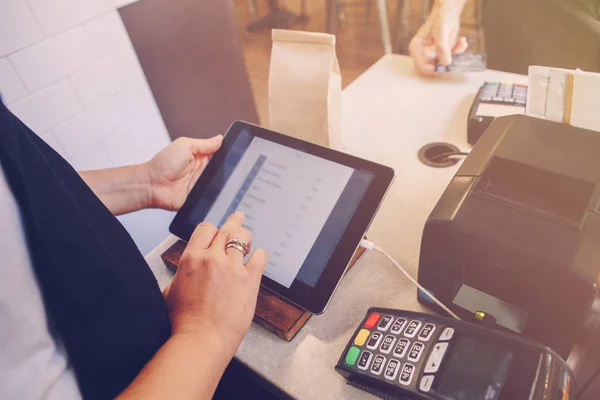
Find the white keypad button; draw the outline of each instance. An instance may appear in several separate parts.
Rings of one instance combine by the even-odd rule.
[[[362,370],[367,370],[371,361],[373,354],[370,352],[366,350],[361,353],[359,360],[357,364],[358,368]]]
[[[424,370],[425,373],[433,373],[438,372],[441,361],[435,358],[430,355],[430,356],[425,365]]]
[[[450,340],[453,336],[454,332],[454,329],[449,327],[446,327],[442,332],[438,340],[442,341],[446,341]]]
[[[387,335],[383,340],[383,341],[381,345],[380,351],[385,354],[389,354],[391,352],[396,341],[396,337],[392,335]]]
[[[386,359],[385,357],[381,355],[377,355],[374,359],[371,369],[371,373],[375,375],[380,375],[384,368],[385,363]]]
[[[432,336],[436,328],[434,324],[430,323],[426,323],[422,329],[421,330],[418,336],[418,339],[422,341],[428,341]]]
[[[409,340],[405,338],[400,338],[398,341],[397,345],[395,346],[393,354],[397,357],[399,358],[403,358],[407,352],[410,344]]]
[[[427,373],[434,373],[438,371],[440,365],[444,355],[448,347],[448,343],[446,342],[436,343],[425,365],[424,372]]]
[[[408,325],[406,329],[405,328],[404,336],[408,338],[414,338],[422,324],[420,321],[414,320],[408,324]]]
[[[405,326],[407,322],[408,321],[404,318],[398,318],[394,323],[391,328],[390,331],[392,334],[399,334]]]
[[[419,342],[415,342],[412,346],[407,357],[409,361],[418,362],[424,349],[425,345]]]
[[[397,376],[400,369],[400,363],[398,360],[394,359],[390,359],[386,368],[384,375],[385,378],[389,380],[395,380]]]
[[[435,345],[432,351],[432,355],[433,354],[441,360],[443,357],[448,347],[448,343],[446,342],[440,342]]]
[[[373,350],[377,348],[382,340],[383,334],[379,332],[373,332],[367,342],[367,348]]]
[[[400,378],[399,380],[401,384],[405,386],[409,386],[412,380],[414,373],[415,369],[414,365],[406,363],[405,363],[400,373]]]
[[[421,380],[420,382],[419,389],[423,392],[429,392],[432,386],[433,381],[434,379],[434,375],[424,375]]]

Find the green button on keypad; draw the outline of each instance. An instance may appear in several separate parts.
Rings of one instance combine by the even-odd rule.
[[[346,356],[345,360],[348,365],[353,366],[356,362],[358,358],[360,353],[360,349],[356,347],[352,346],[349,350]]]

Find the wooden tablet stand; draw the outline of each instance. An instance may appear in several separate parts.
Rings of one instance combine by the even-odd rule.
[[[296,334],[313,314],[307,311],[283,298],[277,294],[261,286],[258,295],[257,304],[253,321],[287,341],[291,341]],[[176,271],[182,254],[186,246],[185,242],[179,240],[163,253],[161,257],[168,269]],[[351,268],[364,251],[363,247],[359,247],[352,259],[348,268]]]

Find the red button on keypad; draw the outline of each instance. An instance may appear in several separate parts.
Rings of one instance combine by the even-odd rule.
[[[365,323],[365,327],[368,328],[374,328],[381,317],[380,314],[374,313],[376,314],[371,314]]]

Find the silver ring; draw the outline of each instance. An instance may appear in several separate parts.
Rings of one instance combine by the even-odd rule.
[[[246,252],[243,247],[236,243],[230,243],[226,245],[226,249],[233,248],[239,251],[244,255],[246,255]]]
[[[241,252],[245,255],[247,255],[249,251],[248,244],[242,241],[239,237],[235,236],[227,241],[226,245],[226,249],[231,248],[235,248],[235,249],[240,251]]]

